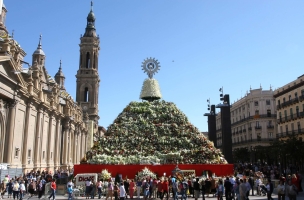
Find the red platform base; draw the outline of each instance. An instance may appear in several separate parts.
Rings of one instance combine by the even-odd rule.
[[[102,169],[107,169],[111,174],[113,178],[117,174],[121,174],[123,178],[128,177],[129,179],[133,179],[137,173],[146,167],[151,171],[161,177],[165,172],[167,176],[172,175],[172,171],[177,166],[173,164],[161,165],[119,165],[87,164],[79,164],[74,166],[74,175],[82,173],[101,173]],[[204,171],[208,171],[215,174],[217,176],[229,176],[233,174],[233,165],[231,164],[220,165],[198,164],[179,164],[178,167],[182,170],[195,170],[196,176],[201,176]]]

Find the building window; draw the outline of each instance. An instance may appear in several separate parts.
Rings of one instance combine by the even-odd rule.
[[[285,121],[287,121],[287,110],[284,110],[284,113]]]
[[[292,97],[291,99],[291,95],[289,95],[289,101],[291,101]]]
[[[259,115],[259,110],[256,110],[255,113],[255,115]]]
[[[304,97],[304,89],[302,90],[301,91],[301,96]]]
[[[271,117],[271,110],[269,108],[267,111],[267,117]]]
[[[90,54],[91,53],[87,52],[86,57],[86,68],[90,68]]]
[[[278,100],[278,104],[280,107],[280,100]]]
[[[293,118],[293,110],[294,109],[290,108],[290,114],[292,120]]]
[[[31,158],[31,149],[28,149],[28,158]]]
[[[283,132],[283,128],[284,127],[280,126],[280,131],[281,135]]]
[[[258,106],[258,101],[255,101],[254,104],[256,106]]]
[[[288,125],[285,125],[286,134],[288,134]]]
[[[273,138],[273,133],[271,132],[268,133],[268,138],[271,139]]]
[[[297,122],[298,132],[299,134],[301,131],[301,126],[300,122]]]
[[[295,92],[295,98],[298,98],[297,92]]]
[[[15,158],[18,158],[19,154],[19,148],[15,148]]]
[[[43,159],[45,159],[45,151],[43,151],[42,158]]]
[[[86,86],[84,93],[84,102],[88,102],[89,100],[89,91],[87,87]]]
[[[256,127],[259,127],[259,121],[256,121]]]
[[[299,112],[299,108],[300,107],[296,106],[296,114],[298,118],[300,114]]]
[[[283,103],[285,103],[285,96],[283,99]]]
[[[266,100],[266,105],[270,105],[270,100]]]
[[[291,123],[291,130],[293,134],[294,132],[294,123]]]
[[[268,123],[269,126],[273,125],[272,124],[272,120],[269,120]]]

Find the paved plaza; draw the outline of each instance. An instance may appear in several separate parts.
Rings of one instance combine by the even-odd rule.
[[[265,200],[268,198],[265,196],[258,196],[254,195],[256,196],[249,196],[249,199],[252,200]],[[68,199],[68,196],[66,195],[56,195],[56,200],[64,200]],[[297,200],[304,200],[304,192],[298,193]],[[209,197],[205,196],[205,200],[217,200],[217,197],[211,197],[211,194]],[[84,197],[76,197],[73,199],[80,199],[78,200],[87,199]],[[275,200],[277,200],[278,199],[276,194],[273,194],[272,197]],[[38,199],[38,197],[36,196],[29,198],[29,200],[33,199]],[[186,199],[193,200],[194,200],[194,198],[189,197]],[[27,200],[28,198],[28,196],[24,196],[26,197],[23,199]],[[104,200],[105,200],[105,197],[100,198]],[[172,197],[168,199],[170,199],[170,200],[174,200],[173,199]],[[202,200],[202,197],[200,197],[199,200]],[[134,198],[134,200],[139,200],[136,198]],[[48,199],[47,196],[45,199],[49,200]],[[225,197],[223,197],[223,200],[225,200]],[[140,199],[143,200],[142,196]],[[179,200],[181,199],[179,196]],[[110,199],[111,198],[107,199],[110,200]],[[130,200],[130,198],[127,199]],[[288,200],[288,198],[285,199]],[[99,198],[94,198],[97,199]],[[303,183],[302,185],[304,185]],[[114,200],[114,198],[112,199]],[[153,200],[152,198],[151,200]]]

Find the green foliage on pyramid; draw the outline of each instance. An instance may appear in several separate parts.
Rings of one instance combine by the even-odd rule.
[[[97,140],[91,150],[86,153],[86,157],[89,163],[100,164],[153,164],[157,163],[164,164],[174,164],[178,163],[191,164],[227,164],[227,162],[223,157],[221,151],[215,148],[212,142],[207,139],[199,130],[190,123],[185,115],[178,109],[174,103],[162,101],[144,102],[131,102],[115,120],[114,123],[109,126],[106,134]]]

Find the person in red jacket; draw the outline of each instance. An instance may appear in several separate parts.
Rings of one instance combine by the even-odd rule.
[[[51,195],[47,198],[50,200],[51,197],[53,197],[53,200],[55,199],[56,185],[55,179],[53,179],[51,183]]]
[[[161,199],[163,199],[166,193],[166,196],[167,200],[169,199],[169,191],[168,193],[169,189],[169,183],[167,179],[167,177],[164,182],[162,184],[162,190],[163,190],[162,194]]]
[[[162,180],[159,180],[158,184],[157,182],[157,198],[161,198],[163,194],[161,193],[163,192],[162,185],[163,181]]]

